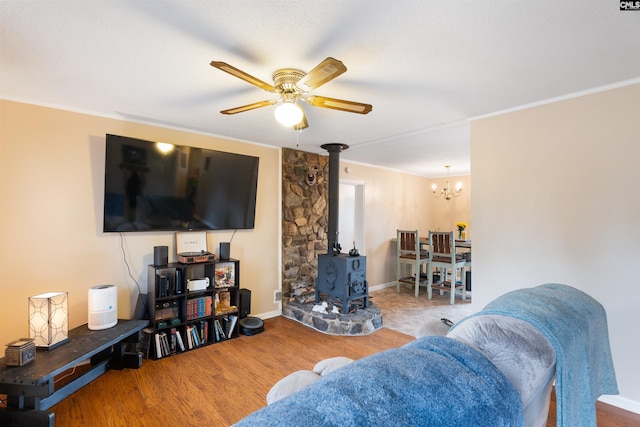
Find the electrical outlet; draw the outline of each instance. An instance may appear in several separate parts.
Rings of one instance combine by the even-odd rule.
[[[282,301],[282,292],[279,290],[275,290],[274,293],[274,303],[276,303]]]

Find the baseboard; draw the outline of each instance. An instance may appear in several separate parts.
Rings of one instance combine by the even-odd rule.
[[[282,311],[280,310],[278,311],[274,311],[252,315],[250,316],[259,318],[262,320],[277,317],[282,315]]]
[[[614,395],[602,395],[598,400],[600,401],[634,413],[640,414],[640,403],[620,396]]]
[[[376,291],[380,290],[394,286],[396,286],[396,281],[392,281],[394,282],[390,282],[377,285],[369,287],[369,291]]]

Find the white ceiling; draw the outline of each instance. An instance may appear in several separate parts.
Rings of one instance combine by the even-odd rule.
[[[445,165],[450,164],[452,176],[470,172],[469,122],[472,118],[574,95],[640,81],[640,12],[620,11],[618,0],[487,0],[483,1],[379,0],[109,1],[1,1],[0,6],[0,98],[15,100],[189,130],[241,140],[323,153],[320,144],[338,142],[350,145],[340,158],[432,177],[446,175]],[[211,60],[224,61],[270,84],[272,72],[280,68],[296,68],[307,72],[329,55],[342,61],[349,71],[312,92],[319,95],[373,104],[373,111],[366,116],[304,105],[310,127],[300,133],[281,127],[273,118],[273,106],[228,116],[218,111],[277,97],[208,65]]]

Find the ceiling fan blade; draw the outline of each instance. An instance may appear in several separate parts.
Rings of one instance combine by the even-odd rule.
[[[319,96],[309,96],[306,100],[309,105],[355,113],[366,114],[372,110],[372,105],[361,103]]]
[[[271,85],[244,72],[224,62],[212,61],[210,65],[221,70],[241,79],[245,81],[269,92],[275,92],[275,88]]]
[[[220,111],[220,113],[229,115],[251,110],[267,106],[273,105],[278,102],[274,100],[266,100],[242,106]]]
[[[316,88],[326,83],[344,73],[347,69],[345,65],[342,62],[331,57],[328,57],[299,80],[296,84],[299,88],[308,91]]]
[[[305,116],[303,112],[303,117],[301,121],[297,124],[293,126],[293,129],[299,131],[305,129],[309,126],[308,122],[306,118],[306,114]]]

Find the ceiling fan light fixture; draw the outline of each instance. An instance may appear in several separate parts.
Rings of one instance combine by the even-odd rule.
[[[224,62],[218,61],[209,62],[211,66],[253,85],[270,92],[280,94],[280,99],[262,101],[220,111],[220,113],[228,115],[235,114],[271,105],[278,104],[274,112],[276,120],[284,126],[299,131],[307,128],[309,124],[301,106],[297,104],[298,99],[302,99],[312,106],[360,114],[368,114],[373,107],[369,104],[319,96],[302,97],[309,91],[325,84],[347,71],[346,67],[342,62],[331,57],[327,58],[307,73],[293,68],[285,68],[276,70],[272,75],[273,85],[264,82]]]
[[[274,113],[276,120],[281,124],[286,127],[291,127],[301,122],[303,118],[304,114],[301,108],[293,101],[284,101],[275,109]]]

